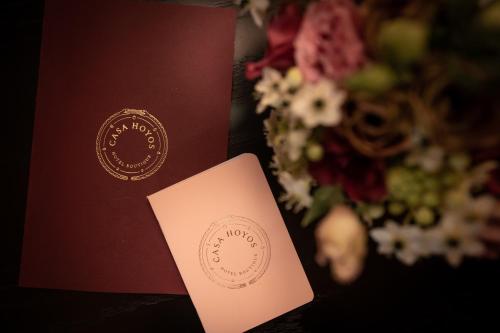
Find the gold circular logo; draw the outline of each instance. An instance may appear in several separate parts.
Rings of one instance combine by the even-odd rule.
[[[255,222],[245,217],[230,215],[211,224],[201,240],[199,248],[199,259],[203,270],[210,279],[221,286],[233,289],[242,288],[256,283],[260,277],[264,274],[268,267],[271,255],[270,243],[264,230]]]
[[[118,179],[135,181],[147,178],[157,172],[164,162],[166,158],[168,149],[168,140],[166,132],[161,123],[152,115],[145,110],[128,109],[124,109],[110,116],[101,127],[98,133],[96,143],[96,150],[98,159],[100,163],[107,172]]]

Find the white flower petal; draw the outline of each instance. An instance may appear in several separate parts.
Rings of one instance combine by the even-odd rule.
[[[385,229],[383,228],[376,228],[370,231],[370,236],[379,243],[387,243],[392,242],[393,238],[393,235]]]
[[[458,267],[461,263],[463,258],[463,256],[462,252],[458,249],[451,249],[446,252],[446,258],[449,264],[454,267]]]
[[[397,251],[396,253],[396,257],[401,260],[404,264],[409,265],[413,265],[416,261],[418,259],[418,255],[414,252],[407,248],[407,249],[401,251]]]
[[[342,112],[341,108],[346,96],[345,92],[337,89],[333,82],[326,80],[322,80],[315,84],[310,83],[305,84],[293,97],[291,105],[291,112],[302,120],[305,125],[311,128],[319,125],[332,126],[337,125],[341,120],[342,116]],[[318,107],[319,102],[322,106]]]
[[[378,253],[386,255],[390,255],[391,254],[394,252],[394,248],[392,244],[393,243],[380,243],[378,249],[377,248]]]
[[[392,234],[398,234],[400,230],[400,225],[395,222],[391,220],[390,221],[385,223],[385,228]]]
[[[402,236],[406,239],[410,241],[418,241],[422,236],[422,231],[419,227],[413,226],[403,226],[400,231]]]
[[[279,182],[285,190],[285,193],[280,197],[280,201],[284,201],[287,202],[287,210],[294,206],[296,212],[306,207],[310,207],[312,203],[312,198],[310,194],[311,184],[311,179],[306,177],[294,178],[289,172],[283,171],[278,173],[278,180]]]
[[[441,167],[443,162],[444,153],[443,149],[437,146],[432,146],[427,149],[421,157],[420,161],[420,165],[423,170],[430,172],[434,172],[438,171]]]
[[[306,141],[309,135],[309,130],[293,130],[288,132],[287,136],[287,140],[288,156],[291,161],[297,161],[302,155],[303,148],[305,147],[307,141]]]
[[[385,223],[384,228],[375,228],[370,233],[371,237],[379,243],[378,252],[384,254],[390,254],[395,252],[399,260],[408,265],[412,265],[418,258],[420,254],[429,252],[423,248],[422,239],[423,233],[420,228],[413,226],[401,226],[392,221],[390,221]],[[402,249],[395,249],[395,241],[400,241],[403,245]]]
[[[283,97],[279,88],[283,79],[283,78],[280,72],[270,67],[265,67],[263,71],[262,79],[256,83],[255,87],[255,91],[260,99],[259,104],[257,109],[257,113],[261,113],[268,107],[279,107],[283,100]]]
[[[429,256],[432,254],[443,253],[443,238],[439,231],[440,230],[435,230],[431,229],[423,232],[420,241],[421,244],[420,253],[423,256]]]
[[[263,17],[265,13],[263,13],[257,8],[250,8],[250,12],[253,20],[255,24],[259,27],[262,27],[263,25]]]

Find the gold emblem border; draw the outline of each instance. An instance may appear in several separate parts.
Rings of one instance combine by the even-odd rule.
[[[110,174],[116,178],[126,181],[128,180],[135,181],[141,180],[149,177],[158,171],[165,161],[168,153],[168,137],[165,129],[158,119],[150,113],[145,110],[131,109],[125,108],[107,118],[106,120],[99,129],[96,141],[96,151],[99,162],[104,169]],[[164,152],[162,153],[159,161],[157,161],[156,165],[147,172],[143,174],[131,177],[121,174],[109,166],[102,154],[102,145],[101,145],[103,133],[109,126],[113,120],[122,115],[130,115],[130,114],[150,119],[156,126],[160,133],[159,137],[163,138],[164,144]]]
[[[264,229],[254,221],[246,217],[234,215],[228,215],[211,223],[209,227],[205,232],[199,244],[199,259],[201,267],[207,277],[218,285],[224,287],[231,289],[240,289],[255,283],[266,273],[271,257],[271,247],[269,239]],[[258,234],[262,235],[266,250],[263,252],[266,254],[259,272],[248,281],[239,283],[226,283],[217,278],[214,277],[204,260],[205,255],[203,248],[207,241],[207,239],[217,225],[226,221],[227,220],[232,221],[236,220],[248,225],[251,228],[255,228]]]

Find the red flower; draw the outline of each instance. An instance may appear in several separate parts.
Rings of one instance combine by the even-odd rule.
[[[281,9],[280,13],[272,19],[268,27],[267,32],[268,46],[266,54],[260,61],[246,64],[246,77],[250,80],[260,77],[263,68],[269,66],[279,70],[285,70],[294,65],[294,48],[293,43],[297,34],[301,24],[302,16],[300,9],[296,4],[289,4]]]
[[[493,194],[497,196],[500,196],[500,167],[498,167],[492,171],[490,175],[490,178],[487,184],[488,190]]]
[[[357,153],[343,138],[332,132],[328,136],[324,143],[325,155],[323,159],[319,162],[311,164],[309,168],[310,173],[316,180],[321,185],[339,184],[352,201],[359,201],[376,202],[381,200],[385,197],[387,193],[385,185],[385,168],[383,160],[375,159],[370,159]]]

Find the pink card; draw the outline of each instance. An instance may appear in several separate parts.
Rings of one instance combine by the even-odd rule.
[[[311,301],[313,293],[260,165],[256,157],[251,154],[243,154],[156,193],[148,197],[169,247],[206,332],[241,332],[247,330]]]

